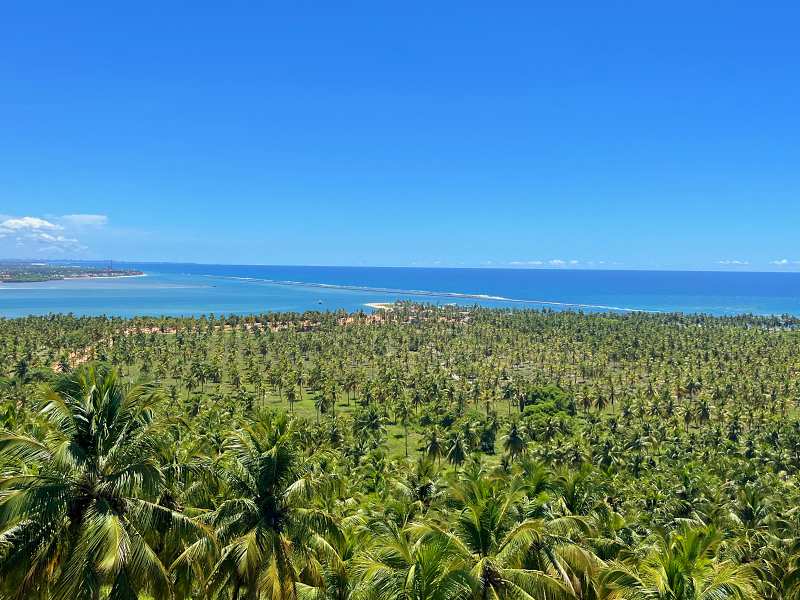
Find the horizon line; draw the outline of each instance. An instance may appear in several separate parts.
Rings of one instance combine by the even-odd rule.
[[[534,271],[622,272],[632,271],[649,272],[741,273],[800,274],[800,265],[788,265],[784,268],[775,268],[768,270],[752,269],[745,265],[732,266],[727,268],[693,267],[660,267],[625,265],[590,267],[583,265],[536,265],[532,266],[514,265],[403,265],[303,264],[212,262],[175,260],[139,260],[108,258],[7,258],[0,258],[0,262],[65,263],[102,263],[111,261],[121,263],[162,265],[166,264],[181,265],[214,266],[315,268],[387,269],[428,269],[481,270]]]

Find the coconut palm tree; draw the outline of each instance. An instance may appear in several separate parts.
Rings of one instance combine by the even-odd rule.
[[[370,526],[375,534],[372,546],[355,560],[354,570],[360,581],[358,593],[362,597],[374,600],[468,600],[472,595],[473,583],[466,564],[455,547],[443,538],[417,539],[408,528],[404,529],[391,522],[379,522]]]
[[[161,432],[154,417],[162,398],[157,389],[149,385],[125,387],[109,366],[91,364],[64,377],[44,393],[39,416],[47,424],[32,435],[5,433],[0,436],[0,463],[19,465],[15,473],[6,472],[0,481],[0,587],[8,598],[33,598],[94,600],[101,597],[101,590],[111,598],[135,598],[145,593],[164,598],[171,596],[171,579],[150,542],[160,537],[155,525],[182,539],[198,533],[200,529],[186,517],[157,503],[165,488],[165,478],[158,457]]]
[[[587,584],[602,563],[588,550],[573,542],[568,535],[571,530],[588,529],[582,519],[570,516],[553,519],[518,519],[518,508],[526,493],[526,485],[520,480],[491,480],[479,465],[473,465],[452,490],[451,504],[459,510],[450,516],[451,527],[445,527],[433,522],[415,524],[411,529],[424,540],[433,538],[445,541],[468,566],[475,598],[570,600],[590,596]]]
[[[355,556],[364,546],[366,540],[371,538],[371,532],[364,525],[362,516],[357,513],[343,519],[340,529],[340,534],[328,537],[316,534],[310,539],[310,546],[313,551],[310,558],[300,576],[301,581],[297,583],[298,597],[302,600],[348,600],[357,596],[357,581],[352,566]]]
[[[446,455],[449,462],[457,468],[459,467],[466,461],[468,449],[464,435],[462,432],[458,431],[452,433],[446,441],[447,447]]]
[[[444,453],[443,441],[440,438],[438,428],[435,427],[427,432],[424,450],[426,456],[431,460],[441,461],[441,457]]]
[[[614,563],[602,578],[609,600],[643,600],[741,600],[758,598],[754,588],[754,578],[747,568],[727,560],[717,558],[717,550],[722,538],[717,530],[709,527],[685,526],[679,530],[656,540],[651,549],[639,564]]]
[[[412,415],[412,411],[410,403],[404,398],[398,401],[395,407],[395,412],[397,420],[399,421],[403,428],[405,456],[408,457],[408,428]]]
[[[502,441],[504,450],[512,461],[525,452],[527,444],[523,436],[524,434],[516,421],[511,423],[508,433],[503,437]]]
[[[213,525],[222,548],[207,581],[207,593],[214,598],[227,598],[230,591],[232,598],[270,598],[276,600],[290,600],[297,597],[297,581],[317,534],[336,535],[337,527],[331,515],[312,504],[316,482],[313,465],[298,452],[290,422],[285,415],[260,414],[255,423],[232,435],[218,475],[224,483],[224,499],[216,509],[204,516],[203,520]]]

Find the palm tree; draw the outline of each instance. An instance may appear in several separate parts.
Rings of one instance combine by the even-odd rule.
[[[313,553],[300,576],[301,580],[297,584],[298,597],[302,600],[347,600],[356,597],[357,583],[352,567],[354,558],[365,543],[367,536],[371,537],[371,532],[363,526],[363,520],[358,513],[342,520],[342,526],[339,535],[325,537],[317,534],[311,537],[310,543]]]
[[[425,453],[428,458],[432,460],[437,460],[437,462],[441,462],[441,457],[444,452],[441,439],[439,437],[438,429],[434,427],[428,433],[425,444]]]
[[[401,528],[390,522],[377,522],[370,527],[376,534],[372,547],[356,559],[354,569],[360,581],[359,591],[362,597],[378,600],[468,600],[472,595],[472,582],[467,565],[459,554],[456,547],[443,538],[415,539],[411,530]]]
[[[512,461],[516,458],[524,453],[527,445],[523,437],[523,435],[517,422],[512,422],[510,426],[508,434],[503,437],[503,445],[504,451],[508,454]]]
[[[408,427],[412,414],[410,402],[402,398],[396,405],[395,412],[397,418],[403,427],[404,433],[405,455],[408,458]]]
[[[457,468],[465,462],[468,450],[464,436],[462,432],[454,432],[447,441],[448,446],[447,453],[447,458],[449,462]]]
[[[286,390],[286,394],[287,400],[289,407],[289,412],[294,412],[294,404],[297,400],[297,396],[296,389],[294,385],[289,385]]]
[[[146,384],[126,389],[108,366],[91,364],[64,377],[45,393],[39,415],[48,425],[32,436],[10,433],[0,435],[0,463],[20,465],[16,473],[4,475],[0,483],[4,491],[0,499],[0,588],[11,598],[32,598],[96,600],[104,587],[111,598],[134,598],[146,592],[160,598],[171,596],[171,580],[150,541],[159,538],[158,527],[184,539],[199,530],[187,517],[156,503],[165,488],[165,478],[157,457],[161,433],[153,417],[163,398],[155,387]]]
[[[460,511],[449,517],[453,525],[450,530],[433,522],[415,524],[412,528],[423,540],[436,539],[444,541],[465,562],[470,573],[475,598],[519,599],[575,600],[601,563],[592,553],[573,542],[566,534],[572,529],[586,529],[585,523],[577,517],[564,517],[556,519],[526,519],[521,521],[516,518],[518,504],[524,497],[526,485],[516,480],[497,482],[490,480],[480,466],[464,475],[460,484],[453,488],[451,502]]]
[[[214,525],[221,548],[220,555],[207,580],[207,591],[212,598],[226,598],[229,589],[236,600],[242,595],[247,598],[267,597],[277,600],[296,599],[298,577],[317,534],[337,532],[332,516],[312,505],[315,483],[312,465],[297,452],[290,423],[285,415],[262,414],[253,425],[233,435],[219,474],[224,484],[226,499],[203,519]]]
[[[354,434],[368,438],[376,444],[382,440],[386,433],[386,419],[382,412],[374,405],[371,404],[355,413],[352,426]]]
[[[444,485],[438,478],[437,468],[428,456],[419,457],[413,469],[409,463],[405,470],[394,480],[395,488],[401,498],[406,499],[412,505],[412,509],[424,512],[428,510],[435,501],[443,497],[442,489]]]
[[[744,567],[728,560],[718,560],[717,550],[722,539],[720,533],[713,528],[685,526],[679,530],[656,541],[650,551],[638,565],[616,563],[604,574],[603,583],[608,592],[607,598],[615,600],[631,599],[678,600],[710,600],[757,599],[752,574]]]
[[[325,395],[321,393],[317,393],[313,399],[314,403],[315,413],[316,422],[319,423],[320,415],[322,413],[327,412],[328,404],[328,399]]]

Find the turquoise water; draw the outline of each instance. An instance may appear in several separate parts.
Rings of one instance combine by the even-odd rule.
[[[0,284],[0,316],[15,317],[36,314],[63,313],[122,316],[153,315],[245,314],[274,311],[347,310],[366,309],[364,304],[405,299],[435,303],[479,304],[489,306],[595,310],[635,310],[724,314],[800,314],[800,273],[755,273],[620,271],[310,267],[116,263],[119,268],[141,269],[147,276],[101,280],[76,280],[18,284]]]

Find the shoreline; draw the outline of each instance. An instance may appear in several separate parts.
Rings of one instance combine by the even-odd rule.
[[[353,311],[364,310],[370,313],[391,310],[398,300],[438,305],[451,303],[467,306],[478,305],[511,309],[522,308],[653,314],[672,312],[721,316],[754,315],[779,317],[784,314],[800,316],[800,308],[782,296],[704,297],[702,289],[690,294],[682,290],[673,297],[664,296],[664,306],[654,305],[659,295],[642,295],[642,300],[653,307],[634,307],[622,303],[627,300],[633,304],[638,298],[621,296],[604,298],[613,302],[569,302],[484,293],[436,291],[434,282],[426,281],[432,289],[416,289],[412,281],[409,288],[300,281],[295,279],[221,273],[163,273],[156,271],[148,273],[119,269],[120,273],[114,275],[73,273],[51,280],[0,282],[1,298],[0,314],[6,316],[43,313],[52,305],[51,312],[78,311],[82,314],[133,314],[124,301],[117,298],[128,294],[120,288],[129,288],[129,293],[144,304],[138,308],[145,314],[206,314],[211,312],[229,314],[247,314],[265,311],[296,310],[335,310],[346,308]],[[167,293],[167,303],[162,306],[154,299],[164,294],[148,291],[151,284],[118,281],[109,287],[101,283],[82,284],[79,280],[120,279],[149,276],[158,280],[151,283],[157,288],[221,288],[217,291],[203,292],[203,298],[197,298],[190,292]],[[77,288],[89,290],[88,294],[101,293],[110,297],[101,308],[95,307],[93,301],[78,299],[80,306],[62,298],[70,297]],[[17,303],[27,299],[27,293],[38,308],[34,310],[30,307],[13,305],[5,306],[8,298]],[[250,289],[239,291],[224,282],[236,282],[240,285],[273,288],[264,290]],[[288,289],[295,288],[304,292],[295,294]],[[481,282],[475,282],[469,287],[478,287]],[[73,282],[59,284],[61,280]],[[447,282],[437,282],[444,287]]]
[[[363,286],[348,284],[333,284],[286,280],[278,280],[266,278],[203,274],[206,277],[214,277],[245,282],[261,282],[273,285],[305,287],[314,288],[349,290],[359,292],[372,292],[402,296],[468,299],[518,304],[525,304],[582,309],[596,309],[606,311],[637,313],[659,313],[664,312],[659,310],[624,307],[596,304],[515,298],[488,294],[409,289]]]
[[[377,310],[383,310],[390,311],[394,308],[396,303],[392,302],[370,302],[363,305],[370,308]]]
[[[108,276],[106,275],[95,276],[91,275],[83,276],[67,276],[58,278],[30,281],[4,281],[0,280],[0,290],[5,286],[28,285],[50,284],[49,283],[64,281],[75,281],[100,280],[147,277],[148,273],[141,273],[137,274],[115,275]]]
[[[79,276],[70,276],[64,277],[60,279],[53,279],[48,281],[72,280],[105,279],[112,279],[131,278],[146,277],[148,273],[139,273],[137,274],[115,275],[101,275],[97,276],[93,275]]]

